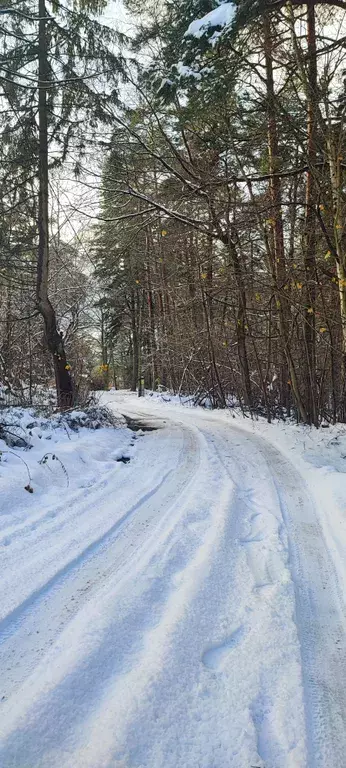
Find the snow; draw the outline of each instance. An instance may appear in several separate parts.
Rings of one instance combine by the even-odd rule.
[[[220,4],[217,8],[211,11],[201,18],[193,20],[190,24],[185,34],[185,37],[192,36],[196,38],[200,38],[209,30],[217,27],[224,28],[230,25],[234,18],[236,11],[236,7],[235,3],[225,2]]]
[[[202,74],[201,73],[194,70],[189,66],[185,65],[181,62],[176,63],[176,67],[178,74],[182,77],[192,77],[196,79],[197,80],[201,80],[202,76]]]
[[[10,448],[0,439],[0,481],[1,491],[0,514],[0,557],[2,577],[1,584],[0,621],[13,612],[34,592],[46,585],[47,579],[54,578],[56,572],[64,568],[95,535],[107,525],[109,515],[91,515],[86,501],[92,489],[98,491],[102,499],[102,489],[111,485],[113,476],[121,473],[122,464],[117,463],[117,459],[125,452],[131,455],[136,448],[131,448],[132,434],[123,420],[123,426],[116,430],[107,428],[71,430],[66,423],[38,417],[29,409],[12,409],[7,409],[6,422],[18,425],[11,427],[11,432],[30,441],[30,448],[26,450]],[[69,415],[70,420],[81,416],[81,412],[74,412]],[[75,526],[75,517],[71,511],[75,506],[78,523],[78,531]],[[34,493],[28,493],[25,488],[29,481]],[[41,463],[46,455],[48,461]],[[82,506],[85,515],[80,514]]]
[[[345,751],[345,617],[344,600],[346,549],[346,430],[341,425],[318,431],[281,423],[245,420],[231,412],[212,412],[167,394],[139,399],[128,393],[105,393],[104,402],[115,411],[155,428],[152,432],[105,428],[66,434],[62,427],[37,426],[30,451],[16,450],[29,464],[34,494],[24,491],[25,470],[12,454],[1,467],[0,555],[2,578],[0,585],[0,764],[2,768],[177,768],[304,768],[333,768],[342,764]],[[68,470],[70,486],[58,464],[54,476],[38,462],[53,440],[56,453]],[[124,454],[130,457],[128,465],[115,461]]]

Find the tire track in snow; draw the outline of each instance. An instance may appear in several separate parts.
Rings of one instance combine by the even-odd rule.
[[[182,429],[184,446],[187,450],[188,460],[182,447],[177,467],[168,469],[160,481],[117,520],[113,526],[55,573],[47,582],[30,595],[0,622],[0,665],[1,671],[0,702],[13,694],[16,688],[33,669],[67,623],[100,586],[119,572],[119,581],[123,579],[133,566],[134,559],[140,557],[147,547],[155,546],[156,530],[168,515],[182,494],[194,480],[194,475],[199,463],[198,443],[190,431]]]
[[[117,541],[123,542],[119,575],[130,580],[120,592],[126,609],[128,583],[131,587],[128,625],[124,618],[124,635],[118,615],[119,600],[109,596],[106,631],[108,643],[79,659],[77,643],[75,650],[77,661],[71,675],[79,693],[81,711],[72,722],[56,721],[56,711],[68,712],[68,693],[74,690],[68,674],[59,678],[59,660],[53,660],[52,674],[58,679],[48,698],[39,698],[40,710],[29,709],[28,734],[14,726],[10,749],[16,750],[18,742],[33,756],[37,739],[46,739],[46,732],[37,721],[47,714],[55,752],[39,765],[92,768],[121,766],[151,768],[155,765],[213,768],[247,768],[251,765],[282,768],[342,768],[345,761],[345,615],[337,575],[304,481],[288,460],[266,442],[220,420],[170,409],[170,418],[191,437],[180,463],[180,472],[198,443],[197,430],[213,445],[209,459],[215,474],[212,489],[204,477],[205,501],[196,496],[201,509],[213,497],[214,508],[210,519],[191,515],[186,504],[193,503],[194,485],[189,499],[175,509],[177,473],[166,478],[173,491],[158,502],[150,532],[146,529],[147,517],[138,509],[112,542],[99,550],[100,578],[111,584],[112,562],[106,570],[105,552],[111,556]],[[300,667],[292,682],[281,672],[280,661],[294,671],[295,652],[302,662],[309,755],[305,761],[303,745],[304,717],[300,709],[294,710],[300,695],[291,687],[299,680]],[[181,514],[186,524],[180,539],[167,540],[167,531]],[[123,666],[114,665],[114,641],[123,644]],[[91,556],[75,574],[85,578],[95,565]],[[196,536],[196,548],[184,553],[189,528]],[[68,576],[60,586],[67,591],[78,583]],[[146,585],[144,591],[135,592],[139,571]],[[136,560],[144,551],[151,558],[149,572],[145,555],[138,570]],[[204,535],[208,552],[198,551],[198,537]],[[196,471],[195,461],[187,465],[185,480]],[[46,608],[38,602],[38,620],[43,623]],[[225,524],[223,536],[216,536],[221,514]],[[25,683],[27,696],[32,678],[39,689],[40,680],[33,676]],[[225,480],[226,473],[235,485],[232,494]],[[124,744],[114,753],[114,744],[121,736]],[[59,604],[53,589],[51,595],[59,613]],[[295,586],[295,625],[292,619]],[[288,568],[293,582],[285,581]],[[159,415],[168,419],[164,406]],[[88,689],[94,695],[89,706]],[[73,637],[72,625],[65,630]],[[300,739],[296,752],[295,733]],[[190,486],[187,480],[180,493]],[[87,668],[88,681],[82,681]],[[149,602],[144,609],[143,597]]]
[[[66,575],[73,575],[74,571],[83,567],[88,559],[97,556],[98,552],[111,545],[112,538],[117,538],[124,528],[130,521],[134,514],[148,501],[160,491],[172,473],[172,470],[168,470],[158,484],[147,493],[126,512],[121,517],[116,523],[97,539],[92,542],[74,558],[71,560],[59,570],[42,586],[33,592],[18,606],[10,613],[5,616],[0,622],[0,645],[8,631],[15,631],[17,622],[28,608],[32,608],[33,604],[38,600],[46,596],[59,582],[63,581]]]
[[[274,449],[266,445],[263,449],[272,473],[289,538],[292,576],[295,585],[296,601],[296,622],[300,638],[305,694],[309,760],[310,768],[341,768],[345,764],[346,746],[346,624],[345,607],[337,574],[305,482],[291,464]]]
[[[239,460],[239,467],[227,461],[220,467],[220,457],[225,440],[218,425],[211,440],[211,431],[193,419],[190,428],[197,428],[207,445],[209,472],[212,471],[213,481],[201,476],[201,486],[184,517],[186,536],[192,511],[199,508],[203,497],[211,506],[208,529],[199,528],[208,544],[203,579],[197,578],[191,557],[179,577],[178,592],[167,590],[165,613],[155,614],[155,626],[143,628],[136,618],[136,633],[143,634],[142,653],[130,655],[129,672],[116,677],[106,689],[98,714],[98,721],[91,715],[85,724],[90,737],[87,748],[80,744],[68,762],[68,768],[81,764],[83,768],[112,767],[117,764],[131,768],[151,768],[155,766],[194,768],[247,768],[251,765],[264,765],[258,754],[268,733],[265,765],[271,768],[298,768],[294,761],[294,746],[283,735],[270,732],[266,713],[261,713],[261,701],[270,710],[281,704],[280,687],[272,691],[273,676],[261,683],[261,668],[271,663],[278,672],[279,687],[282,681],[279,660],[291,671],[291,660],[287,663],[284,641],[293,642],[285,627],[280,627],[279,643],[275,632],[278,622],[271,618],[280,585],[272,585],[272,592],[261,599],[253,590],[244,550],[239,539],[244,520],[248,520],[256,505],[251,499],[244,464],[236,441],[231,450]],[[300,694],[295,692],[286,708],[297,717],[295,706]],[[99,719],[103,724],[106,738],[99,749]],[[292,589],[285,615],[290,611],[290,621],[294,603]],[[207,652],[217,649],[214,666]],[[294,630],[295,647],[299,656],[298,642]],[[275,640],[266,641],[272,630]],[[163,579],[164,590],[168,587],[166,575]],[[116,734],[111,722],[117,722]],[[295,731],[305,731],[303,725]],[[157,749],[161,759],[157,764]],[[256,693],[259,680],[261,689]],[[166,557],[162,549],[161,560]],[[251,704],[256,697],[256,707]]]
[[[325,541],[315,508],[304,480],[293,466],[282,454],[263,439],[232,424],[228,426],[232,465],[230,470],[223,448],[225,444],[224,434],[226,430],[225,423],[196,412],[177,410],[176,415],[181,423],[198,425],[202,433],[213,436],[215,452],[226,471],[234,482],[234,461],[240,468],[245,483],[250,464],[256,472],[256,455],[265,462],[277,496],[277,511],[275,516],[278,523],[277,532],[280,539],[285,535],[280,524],[281,517],[288,540],[288,566],[294,587],[296,609],[295,618],[300,644],[305,703],[305,710],[309,768],[342,768],[345,762],[346,748],[346,625],[345,604],[336,569]],[[263,726],[258,707],[262,699],[259,695],[254,705],[254,718],[259,731],[259,742],[264,750],[262,757],[270,761],[270,743],[263,741],[262,731]],[[263,557],[262,538],[258,536],[259,552],[249,564],[255,574],[268,569],[258,565],[259,559]],[[270,582],[275,583],[275,574],[279,575],[280,565],[275,563],[275,557],[269,569]],[[171,416],[175,408],[167,408],[165,412]],[[248,543],[253,547],[256,543],[256,536]],[[242,443],[246,451],[236,450]],[[240,498],[244,493],[238,483]]]
[[[204,668],[200,657],[202,638],[197,630],[193,648],[189,647],[187,638],[182,630],[186,621],[197,621],[197,629],[201,630],[195,610],[195,600],[209,580],[210,567],[215,567],[213,556],[223,544],[223,530],[233,524],[229,514],[233,507],[233,484],[223,476],[219,477],[219,494],[215,477],[211,483],[209,474],[205,465],[195,485],[184,499],[177,520],[179,531],[172,527],[172,542],[164,536],[165,550],[158,551],[149,565],[154,574],[147,593],[147,586],[126,617],[125,628],[120,633],[113,604],[108,635],[116,637],[121,648],[126,637],[126,662],[116,666],[111,685],[107,679],[98,706],[98,718],[87,719],[85,725],[89,740],[74,746],[65,761],[65,768],[88,768],[121,766],[135,768],[154,765],[150,756],[148,763],[132,734],[144,740],[146,728],[155,727],[158,717],[157,708],[165,712],[165,701],[155,702],[155,688],[172,663],[171,655],[177,652],[189,655],[197,650],[197,667]],[[160,765],[190,767],[191,763],[179,758],[170,749],[170,755],[163,756]],[[179,678],[183,685],[195,684],[190,669],[186,682],[184,669],[173,658],[174,678]],[[194,516],[196,497],[199,503],[200,530],[198,536],[189,536],[190,519]],[[208,625],[215,613],[213,604],[205,606],[205,615]],[[166,690],[167,704],[176,694],[174,682]],[[153,702],[155,714],[147,711],[147,701]],[[212,602],[217,605],[224,591],[220,588],[220,593]],[[177,542],[181,542],[182,552],[176,557]],[[195,761],[192,766],[206,766],[206,762]],[[89,662],[99,669],[99,664],[93,657]],[[102,744],[100,742],[100,720],[103,728]],[[227,763],[215,764],[215,768],[223,768]],[[222,583],[227,583],[228,574],[224,573]],[[218,741],[217,728],[213,741]],[[187,531],[183,538],[177,534]],[[141,719],[138,725],[136,719],[139,714]],[[124,737],[127,744],[123,750]],[[145,570],[142,576],[145,584]],[[175,727],[179,731],[179,721]],[[177,646],[177,634],[180,639]],[[160,563],[159,569],[154,568]]]
[[[233,432],[251,443],[265,459],[275,487],[278,504],[288,537],[289,568],[295,590],[296,614],[295,618],[301,649],[309,768],[342,768],[345,762],[346,748],[346,620],[345,603],[337,572],[323,534],[314,505],[305,482],[293,465],[277,450],[260,437],[249,435],[238,427],[229,427]],[[221,453],[217,450],[221,463],[226,466]],[[254,573],[260,567],[256,561]],[[243,463],[244,477],[247,464]]]
[[[230,425],[230,444],[232,448],[232,461],[238,463],[245,480],[250,463],[255,468],[256,464],[253,460],[253,447],[265,461],[277,495],[278,505],[277,520],[281,515],[288,538],[288,566],[295,589],[296,612],[295,619],[300,642],[303,679],[309,768],[342,768],[345,762],[346,748],[346,617],[344,597],[333,560],[326,543],[317,513],[305,482],[293,465],[277,450],[263,439],[236,426]],[[234,482],[234,469],[230,473],[221,443],[215,450],[222,464]],[[226,427],[215,421],[206,422],[206,431],[224,433]],[[250,450],[244,453],[234,451],[234,447],[240,447],[245,438]],[[254,575],[258,566],[258,558],[254,563]],[[190,418],[184,416],[183,424]],[[279,526],[278,534],[282,536]]]
[[[74,499],[67,494],[63,493],[64,505],[58,505],[47,521],[44,514],[41,523],[30,525],[23,540],[19,540],[13,534],[5,547],[0,548],[0,561],[2,576],[0,587],[0,621],[33,592],[40,588],[62,568],[77,557],[85,547],[100,538],[126,511],[130,505],[138,502],[141,496],[161,480],[167,469],[164,459],[169,440],[168,434],[159,440],[155,439],[157,432],[150,437],[150,451],[147,477],[144,478],[141,468],[147,462],[146,445],[146,438],[142,438],[138,446],[134,460],[130,465],[118,467],[118,472],[111,471],[101,484],[97,484],[80,497]],[[174,469],[183,463],[182,452],[183,448],[182,444],[187,434],[176,428],[171,433],[173,440],[171,463]],[[141,487],[138,487],[137,478],[138,471],[141,477]]]

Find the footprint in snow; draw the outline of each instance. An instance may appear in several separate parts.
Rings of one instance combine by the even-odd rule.
[[[203,664],[209,669],[217,671],[221,670],[226,662],[229,655],[232,651],[242,640],[246,633],[245,625],[241,625],[233,631],[229,637],[227,637],[223,643],[212,646],[203,653],[202,658]]]

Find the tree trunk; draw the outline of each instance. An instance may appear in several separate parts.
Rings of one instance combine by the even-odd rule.
[[[132,367],[131,387],[131,391],[136,392],[137,388],[137,384],[139,379],[139,354],[138,356],[139,349],[137,321],[136,302],[135,294],[133,290],[131,290],[131,301],[130,305],[131,311],[132,344],[133,348]]]
[[[246,406],[252,409],[252,393],[246,341],[246,311],[247,307],[246,296],[243,273],[238,253],[235,244],[228,241],[231,253],[231,257],[233,264],[238,295],[238,308],[236,316],[236,330],[238,353],[239,360],[242,376],[244,400]]]
[[[215,394],[213,383],[212,386],[213,400],[223,408],[227,407],[226,399],[219,373],[215,352],[212,330],[212,321],[209,312],[208,298],[207,298],[203,287],[201,283],[201,295],[206,324],[210,364],[212,379],[215,377],[217,391]]]
[[[147,280],[148,302],[149,324],[149,348],[151,377],[151,389],[156,391],[157,383],[156,351],[156,323],[154,297],[152,287],[152,281],[150,261],[150,247],[153,251],[153,242],[150,230],[147,227],[146,240],[146,274]]]
[[[332,125],[330,127],[330,134],[328,141],[329,166],[330,172],[333,207],[333,222],[337,277],[338,282],[340,314],[342,335],[342,348],[340,372],[341,388],[341,395],[338,413],[340,420],[344,421],[346,417],[346,263],[343,198],[344,191],[343,186],[343,177],[341,165],[341,140],[334,134]],[[340,129],[342,137],[342,126]]]
[[[280,374],[281,403],[287,410],[289,397],[288,386],[289,371],[287,357],[288,335],[288,316],[289,306],[284,293],[286,282],[286,266],[284,240],[282,210],[281,178],[278,174],[280,165],[279,158],[279,147],[276,112],[272,53],[273,49],[272,40],[272,32],[269,18],[264,17],[264,32],[267,90],[268,136],[268,152],[270,180],[270,198],[272,209],[271,215],[273,240],[272,273],[275,279],[275,291],[277,299],[279,320],[279,332],[282,339],[283,357]]]
[[[278,312],[280,337],[285,358],[282,364],[280,385],[281,393],[281,403],[288,411],[289,401],[288,379],[290,379],[293,394],[302,420],[307,422],[308,418],[301,396],[289,343],[289,303],[285,296],[285,287],[287,278],[282,211],[281,177],[278,175],[279,145],[276,113],[272,53],[272,34],[269,18],[264,17],[264,36],[267,88],[268,136],[268,147],[269,171],[272,175],[270,181],[270,197],[272,208],[273,251],[270,268]]]
[[[64,346],[63,338],[57,327],[55,312],[48,295],[49,253],[48,170],[48,131],[47,108],[47,85],[49,78],[49,73],[47,52],[48,48],[46,25],[47,19],[45,0],[39,0],[39,77],[38,81],[39,121],[39,195],[38,226],[39,234],[37,268],[36,299],[37,308],[44,320],[47,346],[53,357],[57,397],[57,404],[59,408],[67,408],[71,406],[73,401],[73,386]]]
[[[101,309],[101,352],[103,372],[103,385],[105,390],[109,390],[109,370],[108,349],[107,342],[106,329],[105,316],[103,311]]]
[[[307,134],[307,158],[308,166],[306,186],[306,208],[304,244],[305,294],[304,336],[306,356],[306,408],[309,422],[318,425],[316,379],[315,318],[316,286],[316,213],[317,199],[316,176],[317,141],[317,97],[317,67],[316,44],[315,15],[315,0],[308,0],[307,7],[308,78],[307,83],[308,111]]]

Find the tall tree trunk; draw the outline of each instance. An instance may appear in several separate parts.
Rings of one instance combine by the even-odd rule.
[[[153,250],[153,243],[152,234],[148,226],[146,233],[146,274],[147,280],[148,302],[149,326],[149,348],[151,377],[151,389],[156,391],[157,381],[156,352],[156,324],[155,311],[154,296],[152,286],[152,280],[150,258],[151,253]]]
[[[343,172],[341,166],[342,154],[341,156],[342,147],[341,146],[343,133],[342,124],[339,128],[340,136],[336,135],[336,131],[331,124],[329,128],[328,146],[329,164],[333,205],[333,222],[336,265],[338,284],[340,313],[342,336],[342,350],[340,371],[341,389],[341,395],[338,413],[339,418],[344,421],[346,417],[346,256],[344,222],[344,212],[343,198],[344,194],[343,183]]]
[[[55,312],[48,295],[49,257],[49,221],[48,200],[49,196],[48,167],[48,129],[47,106],[47,86],[49,78],[47,28],[47,16],[45,4],[45,0],[39,0],[39,75],[38,79],[39,127],[39,197],[38,224],[39,235],[37,267],[36,300],[37,308],[44,320],[47,345],[53,357],[58,408],[67,408],[71,406],[73,401],[73,387],[70,372],[65,353],[63,338],[57,327]]]
[[[252,392],[246,340],[246,311],[247,307],[246,294],[243,271],[239,256],[235,244],[228,239],[228,244],[230,248],[230,253],[233,265],[238,296],[238,307],[236,317],[236,331],[238,354],[242,377],[244,402],[247,407],[252,408]]]
[[[140,301],[137,295],[138,313],[138,369],[139,373],[138,384],[138,396],[140,397],[144,396],[145,390],[145,385],[143,368],[142,359],[142,347],[143,325],[143,313],[144,307],[145,293],[143,290]]]
[[[13,361],[11,352],[12,344],[12,285],[10,268],[8,267],[6,271],[7,282],[5,308],[5,330],[2,354],[5,366],[5,372],[11,382],[13,381],[12,370],[12,365]]]
[[[108,350],[106,330],[105,316],[103,310],[101,310],[101,350],[103,373],[103,383],[104,389],[108,390],[109,386],[109,369]]]
[[[131,326],[132,334],[131,332],[133,352],[132,362],[131,390],[135,392],[137,390],[137,386],[139,379],[139,338],[137,321],[136,300],[135,294],[133,290],[131,290],[130,310],[131,316]]]
[[[307,7],[307,35],[308,57],[307,88],[307,108],[308,112],[307,131],[307,160],[308,166],[306,186],[306,209],[304,242],[305,296],[304,337],[306,354],[306,402],[308,421],[318,426],[316,375],[315,310],[316,294],[316,219],[317,197],[316,176],[318,109],[317,82],[317,68],[315,14],[315,0],[308,0]]]
[[[214,402],[221,406],[222,408],[226,408],[227,406],[226,398],[220,377],[216,357],[212,329],[212,319],[210,315],[210,310],[208,300],[203,286],[201,283],[201,295],[206,324],[209,352],[210,366],[212,381],[215,379],[217,392],[214,391],[214,387],[212,384],[212,393]]]
[[[268,153],[270,178],[270,198],[272,209],[271,213],[273,240],[273,251],[270,268],[278,313],[280,338],[282,343],[284,358],[281,368],[281,403],[287,410],[289,405],[288,379],[290,379],[293,394],[303,422],[308,420],[308,416],[302,401],[289,342],[289,303],[285,295],[285,287],[287,278],[282,210],[281,178],[278,174],[279,168],[279,147],[275,98],[272,52],[273,54],[272,33],[269,17],[265,17],[263,22],[266,69],[267,94],[268,132]]]
[[[267,91],[268,137],[268,148],[269,170],[271,176],[269,188],[270,192],[272,231],[273,238],[272,273],[275,280],[275,291],[277,299],[279,322],[279,332],[282,339],[283,355],[280,374],[281,403],[286,409],[288,405],[288,382],[289,374],[287,360],[288,332],[288,303],[285,298],[284,290],[286,283],[286,266],[283,227],[282,208],[281,178],[278,174],[280,165],[279,158],[279,147],[273,71],[273,55],[272,32],[269,18],[264,16],[264,36],[266,69]]]

